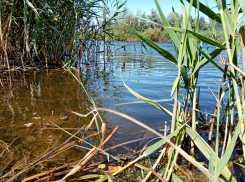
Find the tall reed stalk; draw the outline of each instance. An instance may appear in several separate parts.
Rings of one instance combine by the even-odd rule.
[[[41,1],[37,0],[29,1],[31,0],[13,0],[9,1],[1,0],[0,3],[0,60],[1,64],[10,65],[14,65],[22,63],[22,67],[26,64],[34,66],[37,65],[49,65],[66,63],[68,62],[74,66],[78,59],[79,52],[82,48],[84,56],[81,58],[85,59],[85,54],[92,57],[97,52],[99,52],[97,44],[105,35],[110,35],[108,28],[114,23],[114,19],[121,13],[121,8],[124,6],[125,2],[121,3],[117,0],[103,5],[104,0],[79,1],[81,0],[66,0],[62,1],[56,0],[52,1],[42,0]],[[106,18],[102,19],[102,13],[105,7],[107,11],[105,13]]]
[[[177,24],[174,28],[170,26],[159,5],[157,0],[155,0],[156,5],[161,18],[164,28],[168,33],[174,43],[176,51],[176,57],[172,54],[144,36],[125,23],[123,25],[140,39],[154,49],[169,61],[176,65],[178,73],[173,85],[171,94],[174,94],[174,100],[173,113],[167,110],[157,103],[150,100],[138,94],[125,85],[131,93],[140,99],[160,109],[168,114],[172,117],[171,130],[171,134],[166,137],[182,148],[182,133],[186,134],[191,138],[189,155],[194,155],[194,147],[198,149],[209,161],[209,166],[206,170],[220,180],[223,176],[227,181],[237,181],[226,166],[234,150],[239,134],[241,137],[241,142],[245,143],[244,126],[243,120],[245,115],[243,106],[244,104],[244,98],[240,101],[239,72],[242,76],[242,71],[236,71],[239,66],[237,62],[238,58],[238,53],[241,49],[244,57],[244,28],[241,28],[239,33],[239,27],[245,23],[240,17],[241,12],[245,16],[245,2],[241,0],[231,0],[229,7],[223,0],[215,0],[220,13],[216,13],[207,6],[199,2],[199,0],[187,0],[190,4],[188,12],[186,9],[184,2],[180,0],[183,13],[183,20],[181,26]],[[200,70],[208,63],[212,64],[224,74],[223,78],[219,95],[218,93],[217,103],[213,119],[216,119],[216,133],[215,146],[210,147],[198,132],[201,125],[198,121],[199,111],[197,105],[197,85]],[[215,40],[216,36],[214,27],[212,25],[213,33],[213,40],[198,33],[199,27],[199,13],[200,11],[209,17],[211,24],[215,21],[221,23],[223,28],[225,42],[221,44]],[[172,163],[171,170],[166,170],[163,177],[168,180],[177,174],[173,174],[173,166],[176,165],[176,159],[179,153],[172,150],[169,159]],[[226,121],[226,126],[224,131],[226,136],[223,142],[220,137],[221,130],[220,125],[221,114],[227,114]],[[196,25],[194,29],[190,26],[189,18],[193,7],[197,13],[196,21]],[[178,97],[180,93],[180,88],[185,88],[185,101],[184,105],[179,104]],[[227,56],[227,63],[223,65],[218,64],[214,59],[219,55],[223,61],[224,52]],[[221,101],[228,98],[227,113],[222,113],[221,106]],[[223,88],[227,78],[229,80],[228,91],[228,97],[222,98],[225,93]],[[151,152],[155,151],[165,143],[158,142],[150,147]],[[217,48],[211,51],[202,47],[203,42]],[[234,108],[237,108],[238,120],[235,120]],[[219,153],[220,146],[223,150],[221,157]],[[245,154],[245,145],[243,143],[243,155]],[[232,128],[235,121],[237,123],[236,127]],[[213,123],[210,126],[212,136],[212,131]],[[186,107],[191,104],[191,108]],[[228,73],[228,64],[230,65]],[[224,142],[222,148],[221,143]],[[243,11],[240,11],[240,6]],[[230,122],[228,119],[230,115]],[[178,22],[176,18],[175,22]]]

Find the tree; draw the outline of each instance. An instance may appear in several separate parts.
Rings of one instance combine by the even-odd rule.
[[[207,30],[209,26],[207,22],[206,22],[204,17],[202,15],[199,20],[199,26],[200,30],[206,31]]]
[[[139,22],[139,29],[142,33],[146,28],[147,30],[147,19],[146,21],[147,18],[146,13],[145,15],[145,11],[141,17],[144,19],[140,19]]]
[[[174,12],[170,12],[167,17],[167,20],[172,27],[175,27],[175,25]],[[175,13],[178,23],[179,27],[181,27],[182,19],[183,19],[183,15],[178,13]]]
[[[150,21],[150,27],[153,28],[157,28],[161,27],[162,23],[160,17],[157,13],[156,10],[152,9],[151,12],[151,13],[152,14],[148,15],[148,19],[153,22],[154,22],[156,23],[151,23]]]

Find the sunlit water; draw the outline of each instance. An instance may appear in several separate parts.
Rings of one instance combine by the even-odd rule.
[[[84,114],[88,113],[91,106],[92,106],[81,87],[73,77],[67,72],[63,70],[44,70],[39,72],[16,73],[16,75],[12,81],[12,88],[9,87],[9,81],[2,79],[0,106],[0,130],[1,142],[0,146],[2,151],[14,140],[15,140],[9,149],[5,151],[0,161],[1,169],[10,164],[14,164],[25,157],[29,156],[33,159],[39,156],[53,146],[56,146],[68,138],[68,135],[55,127],[52,122],[63,128],[73,133],[82,126],[89,123],[92,116],[88,118],[81,118],[69,112],[74,111]],[[82,81],[98,107],[103,107],[112,109],[126,114],[154,128],[163,128],[165,123],[170,123],[170,117],[166,114],[153,106],[142,102],[136,98],[125,88],[121,79],[134,91],[149,99],[158,101],[164,107],[172,111],[171,89],[174,81],[177,75],[177,67],[166,60],[154,50],[148,47],[148,52],[143,48],[141,43],[132,42],[128,43],[122,42],[113,42],[111,47],[112,51],[117,50],[110,59],[106,59],[106,65],[104,70],[102,62],[96,67],[89,69],[82,66],[81,75]],[[200,72],[199,77],[198,87],[200,87],[200,102],[201,110],[210,113],[214,111],[216,102],[213,96],[208,89],[209,87],[216,95],[222,79],[222,73],[211,64],[207,64]],[[105,148],[137,138],[150,136],[150,134],[142,131],[143,129],[129,121],[113,114],[101,112],[103,120],[107,123],[110,131],[118,125],[119,127],[118,133],[112,138]],[[72,149],[72,152],[62,153],[59,159],[64,162],[82,157],[84,153],[76,149]],[[136,151],[144,146],[147,142],[137,142],[128,146]],[[158,43],[165,49],[174,54],[173,44],[169,43]],[[126,148],[119,148],[112,153],[115,154],[127,152]],[[125,49],[118,49],[125,44]],[[89,141],[97,140],[96,137]],[[29,128],[24,124],[30,124]]]

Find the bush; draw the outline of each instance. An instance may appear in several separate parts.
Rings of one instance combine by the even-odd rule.
[[[146,29],[143,33],[143,35],[150,39],[154,41],[159,42],[161,38],[160,37],[162,36],[160,36],[162,32],[163,31],[159,28],[153,28],[155,29],[151,28]]]

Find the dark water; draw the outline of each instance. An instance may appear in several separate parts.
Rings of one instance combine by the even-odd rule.
[[[91,117],[87,118],[82,118],[70,113],[70,111],[74,111],[84,114],[88,113],[91,105],[80,85],[77,82],[69,73],[63,70],[45,70],[38,72],[16,73],[12,80],[12,87],[10,88],[8,79],[1,79],[0,120],[0,146],[2,151],[10,144],[9,150],[5,151],[0,159],[0,163],[1,169],[9,165],[9,167],[24,158],[30,157],[31,160],[39,156],[52,147],[64,142],[69,136],[56,128],[50,121],[51,121],[73,133],[82,126],[89,123]],[[120,49],[115,52],[113,57],[106,60],[106,66],[104,70],[103,63],[89,69],[82,67],[81,76],[82,81],[98,107],[104,107],[119,111],[128,115],[154,128],[163,128],[165,122],[170,123],[170,117],[163,112],[148,104],[142,102],[136,98],[125,88],[121,79],[122,78],[128,86],[136,92],[149,99],[158,101],[164,107],[172,111],[171,89],[177,73],[177,67],[163,58],[156,52],[148,47],[148,54],[140,43],[131,42],[126,44],[125,49]],[[207,64],[200,72],[198,85],[201,91],[200,101],[201,105],[201,110],[212,114],[216,103],[208,88],[209,87],[216,95],[222,79],[222,73],[211,64]],[[150,135],[141,128],[130,122],[118,116],[109,113],[101,112],[103,119],[111,130],[117,125],[120,127],[117,133],[105,148],[134,139]],[[73,159],[81,158],[84,152],[73,149],[68,152],[62,153],[58,159],[64,162]],[[173,44],[169,43],[158,43],[165,49],[174,54]],[[146,143],[142,142],[138,142],[128,146],[134,150],[138,150]],[[126,42],[113,42],[111,47],[112,51],[121,47]],[[114,153],[120,153],[127,152],[125,148],[118,148]],[[95,137],[89,140],[95,144],[98,139]],[[23,124],[33,123],[29,128]]]

